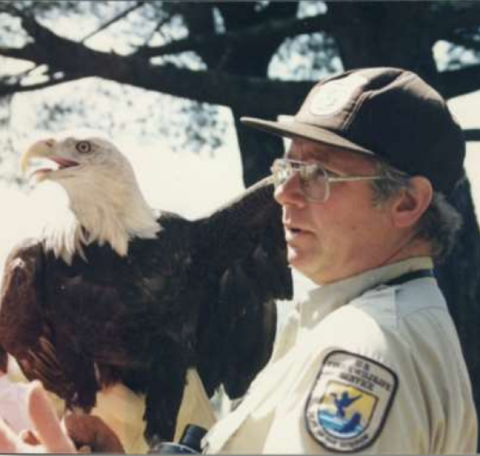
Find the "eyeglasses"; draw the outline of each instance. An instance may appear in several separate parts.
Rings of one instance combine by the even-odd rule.
[[[282,158],[284,159],[276,159],[273,163],[271,170],[274,180],[275,189],[285,184],[294,174],[299,174],[301,190],[304,196],[308,201],[315,202],[323,202],[327,201],[330,195],[330,183],[375,180],[384,179],[384,177],[379,175],[367,176],[334,176],[317,163],[312,163]]]

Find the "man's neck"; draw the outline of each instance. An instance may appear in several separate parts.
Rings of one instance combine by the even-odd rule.
[[[387,265],[411,258],[418,257],[432,257],[432,251],[430,243],[427,241],[418,238],[416,239],[409,239],[404,243],[399,246],[395,251],[380,264],[379,263],[378,267]]]

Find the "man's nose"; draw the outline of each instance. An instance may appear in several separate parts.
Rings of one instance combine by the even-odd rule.
[[[307,202],[304,196],[301,186],[300,177],[297,173],[293,173],[284,183],[276,187],[274,194],[276,201],[283,206],[290,205],[294,205],[300,207],[305,206]]]

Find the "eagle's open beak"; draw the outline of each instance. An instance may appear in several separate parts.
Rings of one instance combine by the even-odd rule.
[[[23,174],[26,174],[30,164],[30,161],[34,158],[42,158],[47,159],[57,165],[57,168],[46,167],[38,169],[32,173],[30,177],[37,176],[39,179],[49,173],[56,169],[59,170],[72,167],[79,165],[77,161],[62,157],[57,154],[55,150],[57,143],[54,139],[38,140],[26,150],[21,157],[20,162],[21,169]]]
[[[31,145],[22,155],[20,159],[21,172],[25,175],[28,169],[31,159],[36,158],[51,158],[53,155],[53,149],[57,142],[53,139],[49,139],[45,140],[40,140]]]

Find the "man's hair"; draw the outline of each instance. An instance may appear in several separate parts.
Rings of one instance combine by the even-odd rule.
[[[440,263],[445,260],[453,247],[457,233],[462,224],[462,218],[458,211],[448,202],[442,193],[434,192],[431,203],[419,220],[417,224],[415,238],[428,240],[431,242],[432,254],[436,263]],[[374,204],[380,205],[403,189],[408,189],[411,185],[410,176],[403,172],[382,161],[378,161],[379,166],[378,170],[383,179],[375,180],[371,183],[374,194]]]

